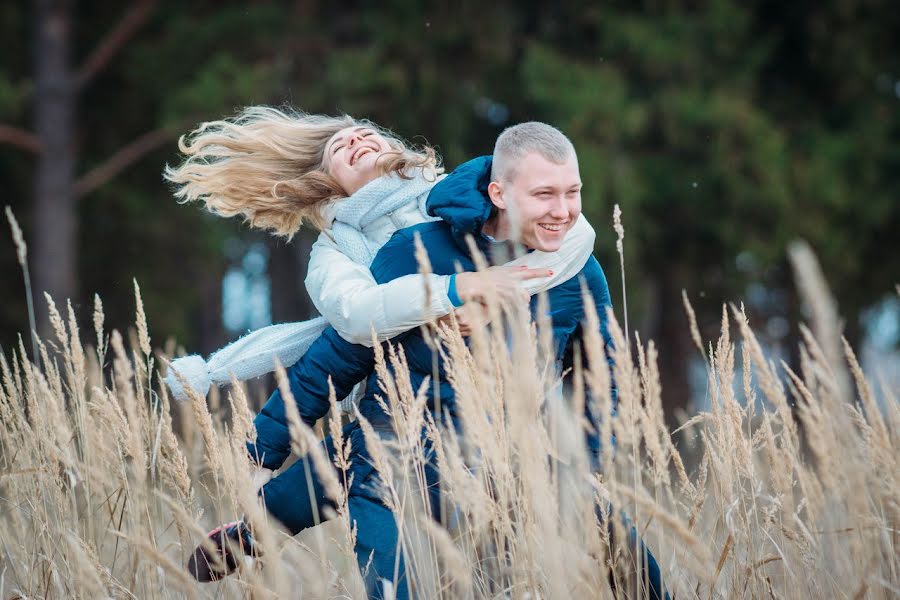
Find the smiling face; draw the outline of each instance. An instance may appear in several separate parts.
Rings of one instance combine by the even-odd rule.
[[[518,231],[518,240],[526,247],[547,252],[553,252],[559,249],[567,232],[571,229],[581,212],[581,189],[582,185],[576,156],[572,155],[567,161],[561,164],[551,161],[535,151],[524,156],[515,166],[515,171],[510,180],[492,182],[489,187],[490,198],[500,210],[495,231],[502,239]]]
[[[349,197],[365,185],[383,174],[377,164],[378,159],[391,149],[386,139],[370,127],[354,125],[340,130],[326,143],[323,159],[323,167],[345,191]]]

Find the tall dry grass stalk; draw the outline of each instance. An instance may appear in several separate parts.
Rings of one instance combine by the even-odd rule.
[[[625,280],[624,251],[624,227],[621,221],[621,210],[618,204],[614,204],[613,220],[614,230],[617,234],[616,247],[619,256],[622,285],[623,316],[624,326],[624,330],[626,334],[626,341],[627,343],[629,333],[627,299]]]
[[[6,205],[5,213],[8,220],[16,249],[17,259],[22,270],[26,296],[29,324],[31,332],[32,342],[33,362],[38,365],[37,348],[37,344],[34,338],[36,334],[37,328],[30,277],[30,272],[27,260],[27,246],[24,240],[24,236],[11,208]]]
[[[810,254],[798,249],[793,258],[814,319],[803,339],[798,370],[768,360],[741,307],[723,307],[721,335],[705,350],[692,316],[690,329],[708,367],[710,410],[693,416],[683,429],[697,440],[688,458],[665,427],[655,345],[634,337],[635,361],[611,312],[608,316],[616,345],[614,368],[608,368],[597,327],[600,315],[587,313],[586,334],[568,384],[560,382],[545,322],[532,323],[518,307],[490,306],[494,321],[508,326],[477,329],[467,346],[454,326],[432,326],[428,333],[455,390],[461,434],[427,412],[425,390],[410,387],[403,348],[377,347],[380,397],[394,424],[389,433],[361,423],[383,486],[384,500],[396,513],[407,576],[418,598],[612,598],[611,581],[619,593],[641,598],[644,580],[636,569],[623,513],[659,559],[669,590],[680,598],[775,597],[892,598],[900,592],[898,449],[900,405],[890,389],[878,397],[836,324],[836,312]],[[253,492],[243,443],[253,434],[248,396],[237,382],[217,409],[198,396],[186,407],[172,404],[158,373],[136,284],[136,334],[131,348],[119,332],[103,332],[103,305],[95,299],[93,349],[83,346],[74,311],[48,304],[55,340],[34,340],[41,367],[22,344],[0,360],[0,595],[49,598],[203,598],[360,597],[360,581],[352,551],[354,528],[346,503],[351,451],[335,410],[326,425],[338,448],[331,460],[295,411],[288,411],[293,449],[309,477],[320,478],[337,509],[321,511],[326,524],[292,539],[268,517]],[[180,568],[208,528],[242,515],[252,522],[262,558],[221,583],[201,587]],[[602,470],[593,470],[583,442],[585,408],[600,425]],[[439,472],[442,496],[439,511],[427,499],[428,471]],[[609,383],[614,379],[619,392],[615,417]]]

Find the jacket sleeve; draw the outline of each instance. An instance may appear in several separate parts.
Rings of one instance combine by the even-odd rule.
[[[582,214],[567,234],[559,250],[555,252],[534,251],[523,255],[508,263],[509,266],[527,266],[533,268],[546,268],[555,272],[552,277],[527,280],[522,284],[531,296],[552,288],[568,280],[583,270],[586,263],[593,253],[596,235],[594,229]]]
[[[608,309],[612,307],[611,298],[605,274],[596,259],[591,257],[582,272],[583,282],[592,299],[599,321],[599,331],[604,347],[604,354],[609,368],[610,376],[612,411],[615,416],[617,401],[617,388],[614,378],[614,359],[613,354],[614,348],[612,338],[609,332],[609,326]],[[601,454],[601,441],[599,437],[599,423],[596,422],[594,413],[589,408],[589,401],[585,406],[585,417],[591,424],[594,430],[587,438],[588,450],[596,464]],[[566,355],[563,360],[564,370],[572,367],[572,357],[571,353],[573,342],[582,335],[583,321],[568,341]]]
[[[603,271],[596,259],[590,258],[588,266],[584,269],[585,283],[592,298],[599,321],[600,334],[604,345],[606,359],[612,376],[614,372],[614,360],[613,356],[614,346],[609,327],[608,309],[612,307],[611,297],[607,280]],[[613,407],[614,409],[616,404],[616,386],[614,380],[611,380]]]
[[[337,334],[333,328],[327,328],[300,359],[286,371],[291,391],[302,419],[307,425],[312,426],[329,411],[329,376],[333,382],[337,398],[342,398],[349,394],[355,384],[369,375],[374,369],[374,351],[370,348],[349,343]],[[257,434],[256,443],[248,443],[247,448],[252,460],[266,468],[277,469],[290,454],[290,437],[283,396],[276,388],[254,421]]]
[[[453,306],[448,296],[449,276],[410,274],[379,285],[368,268],[355,263],[340,251],[328,234],[323,232],[313,246],[310,256],[306,286],[314,305],[341,337],[350,342],[371,347],[373,328],[380,343],[450,312]],[[426,284],[430,289],[430,301],[426,305]]]

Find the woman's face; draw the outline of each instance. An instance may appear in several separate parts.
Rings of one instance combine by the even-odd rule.
[[[349,197],[365,185],[382,174],[376,164],[378,159],[391,149],[386,140],[374,130],[365,126],[350,126],[339,131],[326,143],[323,160],[324,170],[333,177],[346,192]]]

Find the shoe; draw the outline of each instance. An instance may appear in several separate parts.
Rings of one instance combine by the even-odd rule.
[[[248,525],[243,521],[236,521],[216,528],[207,534],[207,539],[215,548],[215,552],[210,552],[207,548],[207,544],[201,544],[193,552],[187,564],[187,569],[196,580],[203,583],[217,581],[233,573],[239,566],[242,561],[243,556],[255,556],[253,539]]]

